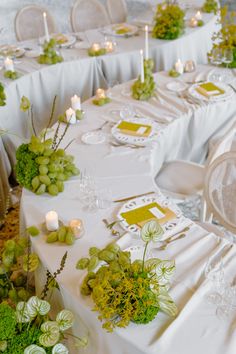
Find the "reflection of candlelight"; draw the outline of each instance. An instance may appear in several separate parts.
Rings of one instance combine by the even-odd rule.
[[[106,51],[109,53],[113,52],[114,48],[113,47],[113,42],[111,41],[106,41],[104,44]]]
[[[200,11],[197,11],[196,16],[195,14],[195,19],[198,21],[202,20],[202,15]]]
[[[71,124],[75,124],[76,122],[76,116],[75,112],[72,108],[68,108],[70,109],[66,110],[66,118],[67,122]]]
[[[46,214],[45,219],[46,223],[46,227],[48,231],[53,231],[57,230],[59,226],[58,219],[58,214],[54,211],[50,211]]]
[[[70,228],[71,228],[73,233],[75,237],[80,238],[83,236],[84,230],[82,220],[78,219],[72,219],[69,224]]]
[[[50,39],[49,36],[48,27],[47,20],[47,16],[46,12],[43,12],[43,20],[44,24],[45,38],[48,43]]]
[[[178,60],[175,64],[175,71],[180,74],[182,74],[184,70],[184,66],[180,59],[178,59]]]
[[[140,50],[140,56],[141,62],[140,60],[141,64],[141,70],[140,74],[141,78],[141,83],[144,83],[144,61],[143,54],[143,50]]]
[[[198,20],[194,17],[192,17],[190,21],[190,26],[193,27],[197,27],[198,25]]]
[[[80,97],[76,96],[78,95],[73,95],[75,96],[71,97],[71,105],[72,109],[76,111],[77,110],[81,110],[81,102]]]
[[[8,71],[14,71],[14,67],[13,60],[7,57],[4,62],[5,70]]]
[[[100,50],[100,44],[98,43],[94,43],[91,48],[92,48],[93,51],[96,52]]]
[[[106,91],[100,88],[98,88],[96,92],[96,97],[99,101],[99,99],[103,99],[106,98],[105,92]]]

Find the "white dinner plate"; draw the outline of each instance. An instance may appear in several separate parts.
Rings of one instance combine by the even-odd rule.
[[[23,48],[18,47],[14,45],[1,45],[0,48],[0,55],[2,55],[12,57],[12,56],[18,58],[22,57],[25,53],[25,49]]]
[[[55,39],[57,43],[57,45],[61,47],[65,47],[65,48],[72,45],[76,42],[76,37],[72,35],[61,33],[53,33],[55,34],[51,34],[51,37]],[[46,38],[45,39],[45,36],[39,39],[40,44],[42,44],[44,43]]]
[[[135,145],[144,145],[149,143],[156,139],[158,135],[163,128],[161,125],[149,118],[143,118],[145,117],[141,118],[129,118],[121,120],[112,128],[111,133],[114,137],[116,139],[121,142],[125,144],[125,143]],[[134,126],[137,124],[141,126],[136,131],[136,135],[129,135],[129,134],[126,128],[126,133],[125,133],[123,128],[122,131],[119,127],[122,122],[124,123],[125,122],[133,124]],[[151,127],[151,130],[148,136],[142,136],[145,132],[145,130],[150,129]]]
[[[104,133],[97,131],[90,131],[92,132],[88,132],[82,135],[81,139],[85,144],[89,144],[92,145],[104,143],[106,139],[106,135]]]
[[[180,92],[186,90],[188,87],[189,86],[185,83],[181,81],[177,80],[176,81],[172,81],[168,83],[167,84],[166,86],[168,90],[175,92]]]
[[[137,33],[138,29],[138,27],[137,26],[125,23],[119,23],[121,24],[116,24],[107,26],[103,28],[103,32],[108,35],[116,36],[121,37],[132,36]]]
[[[191,223],[191,221],[183,216],[181,210],[171,201],[162,195],[161,192],[156,192],[154,195],[139,197],[128,201],[122,206],[117,215],[118,219],[121,220],[120,225],[128,232],[132,234],[139,235],[140,233],[141,226],[137,224],[130,224],[127,216],[129,211],[135,211],[137,216],[138,209],[145,207],[152,219],[162,220],[160,218],[165,218],[167,214],[171,215],[165,221],[161,223],[164,233],[161,239],[164,239],[170,236],[174,233],[182,229]],[[144,218],[144,220],[140,220],[140,222],[144,223],[151,219]]]
[[[223,90],[225,92],[219,95],[214,95],[207,97],[200,93],[196,90],[198,86],[204,84],[204,83],[198,84],[200,83],[193,84],[188,90],[189,94],[194,98],[202,101],[211,102],[216,102],[224,100],[231,98],[231,97],[234,93],[233,89],[228,85],[220,82],[212,82],[214,85]]]

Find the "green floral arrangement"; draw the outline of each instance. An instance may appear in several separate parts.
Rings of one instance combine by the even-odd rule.
[[[93,104],[98,106],[102,106],[106,104],[111,102],[111,99],[108,97],[104,97],[102,98],[98,98],[100,99],[94,98],[92,101]]]
[[[84,117],[85,112],[82,110],[76,110],[75,112],[76,116],[76,120],[79,121],[83,119]],[[58,117],[58,119],[59,121],[65,123],[67,123],[66,114],[66,113],[63,114]]]
[[[180,76],[181,74],[174,69],[171,69],[171,71],[170,69],[168,73],[170,77],[174,77],[175,78]]]
[[[39,264],[39,259],[37,254],[30,252],[30,242],[28,237],[22,238],[17,237],[13,239],[4,242],[0,258],[0,301],[8,299],[13,303],[16,303],[21,300],[26,300],[32,295],[34,291],[34,287],[28,282],[28,275],[33,272],[38,268]],[[36,232],[35,228],[27,228],[28,235],[32,235]]]
[[[218,10],[218,2],[215,0],[205,0],[205,1],[202,7],[202,11],[206,13],[212,13],[216,14]]]
[[[91,296],[95,305],[93,310],[99,312],[99,320],[103,321],[103,326],[108,332],[112,332],[115,327],[125,327],[129,325],[130,321],[140,324],[145,324],[153,320],[159,311],[163,311],[172,316],[177,315],[177,308],[175,304],[168,293],[169,281],[175,269],[175,265],[173,261],[163,261],[157,258],[153,258],[145,260],[148,244],[152,241],[158,241],[164,232],[161,227],[156,221],[152,221],[145,224],[141,230],[141,236],[145,244],[142,260],[131,261],[131,256],[130,252],[122,251],[117,244],[110,244],[101,250],[95,247],[91,247],[89,251],[89,257],[80,259],[76,265],[77,269],[87,269],[87,273],[81,286],[81,293],[85,296]]]
[[[97,56],[105,55],[107,52],[105,48],[101,48],[98,50],[94,50],[92,47],[88,49],[88,55],[92,57]]]
[[[233,53],[233,58],[232,62],[227,66],[230,68],[236,68],[236,12],[234,12],[228,13],[228,9],[229,8],[225,7],[221,9],[221,13],[220,20],[221,27],[219,32],[213,34],[212,41],[213,39],[213,48],[219,48],[223,51],[226,49],[231,49]],[[211,58],[212,52],[209,52],[208,55],[209,59]]]
[[[16,178],[19,184],[24,187],[39,195],[46,192],[53,196],[64,190],[64,182],[72,176],[79,174],[79,171],[73,163],[74,157],[65,153],[66,148],[62,149],[59,146],[63,139],[69,127],[69,123],[68,122],[60,136],[59,135],[61,123],[59,120],[53,138],[47,138],[47,134],[50,126],[53,120],[56,98],[54,98],[51,114],[47,128],[37,135],[34,125],[32,108],[28,99],[23,96],[21,102],[21,109],[31,115],[32,135],[29,143],[24,143],[19,146],[16,152],[16,167],[15,165]]]
[[[39,56],[38,61],[41,64],[45,64],[49,65],[59,63],[63,61],[63,57],[57,54],[55,49],[57,44],[55,39],[53,37],[49,42],[45,42],[43,46],[43,51],[44,53]]]
[[[176,4],[169,3],[167,4],[163,3],[158,5],[156,13],[154,19],[154,27],[152,33],[152,37],[155,38],[163,39],[167,40],[171,40],[175,39],[179,37],[184,33],[185,25],[184,17],[185,15],[184,11]]]
[[[6,96],[3,84],[0,82],[0,106],[5,106],[6,104]]]
[[[18,78],[19,78],[19,73],[15,71],[8,70],[4,72],[4,77],[9,79],[14,80]]]
[[[155,89],[155,83],[152,71],[154,67],[154,63],[152,59],[147,59],[149,60],[144,60],[144,82],[141,82],[141,77],[139,76],[137,80],[134,83],[131,88],[132,92],[132,97],[137,100],[147,100],[154,95]]]
[[[198,27],[202,27],[204,25],[204,21],[202,20],[197,20],[197,25]]]

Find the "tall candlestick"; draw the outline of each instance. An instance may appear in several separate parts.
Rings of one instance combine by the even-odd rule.
[[[46,214],[45,219],[46,223],[46,227],[48,231],[54,231],[58,229],[59,225],[58,218],[58,214],[54,211],[50,211]]]
[[[200,20],[202,20],[202,15],[200,11],[197,11],[196,16],[195,14],[195,19],[199,21]]]
[[[141,62],[140,60],[141,64],[141,70],[140,74],[141,78],[141,83],[144,83],[144,61],[143,54],[143,50],[140,50],[140,56]]]
[[[6,71],[10,71],[14,72],[14,67],[13,60],[7,57],[4,62],[5,69]]]
[[[66,118],[67,122],[71,124],[75,124],[76,122],[76,116],[75,112],[72,108],[68,108],[70,109],[66,110]]]
[[[44,28],[45,34],[45,38],[48,43],[50,39],[49,34],[47,20],[47,15],[44,11],[43,14]]]
[[[148,35],[148,27],[146,24],[145,29],[145,59],[148,60],[149,58],[149,50]]]
[[[72,109],[76,111],[77,110],[81,110],[81,102],[80,97],[76,96],[78,95],[73,95],[75,96],[71,97],[71,105]]]

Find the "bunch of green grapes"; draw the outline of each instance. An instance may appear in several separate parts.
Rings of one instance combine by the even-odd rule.
[[[48,234],[47,239],[47,243],[53,243],[58,241],[62,243],[66,243],[68,245],[72,245],[74,242],[75,241],[75,237],[70,227],[62,225],[57,231],[54,231]]]

